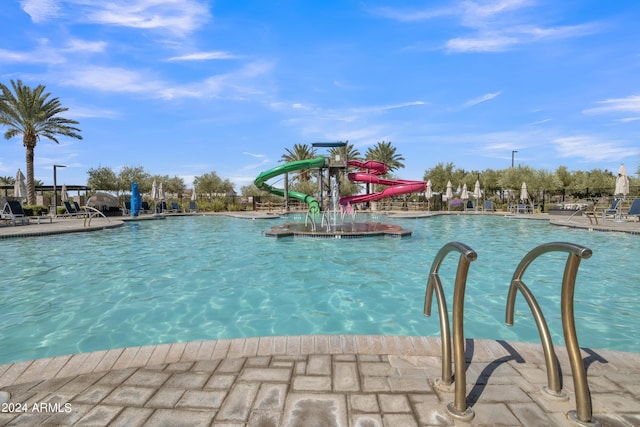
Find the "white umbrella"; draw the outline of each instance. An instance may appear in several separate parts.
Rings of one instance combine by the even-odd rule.
[[[463,203],[463,210],[466,211],[467,209],[467,201],[469,197],[466,183],[464,183],[461,191],[460,198],[462,199]]]
[[[432,186],[431,180],[428,180],[426,184],[425,195],[426,198],[428,203],[427,207],[430,208],[430,200],[433,195]]]
[[[473,196],[476,200],[474,204],[474,208],[477,213],[479,201],[482,197],[479,180],[477,180],[475,184],[473,195]]]
[[[445,197],[447,201],[453,198],[453,193],[451,181],[448,181],[446,189]]]
[[[69,199],[66,186],[64,183],[61,190],[61,201],[64,202],[68,201]]]
[[[526,184],[527,183],[523,182],[521,188],[520,196],[520,200],[525,201],[526,201],[530,198],[529,197],[527,189]]]
[[[474,198],[479,199],[483,196],[482,195],[479,181],[477,180],[475,184],[474,190],[473,194]]]
[[[195,201],[197,200],[197,196],[196,187],[194,187],[192,193],[191,197],[191,201]]]
[[[14,185],[14,197],[17,199],[24,199],[27,197],[26,180],[23,174],[20,169],[18,169]]]
[[[151,197],[154,202],[157,198],[157,184],[155,178],[152,183],[151,193]]]
[[[165,199],[165,195],[163,187],[163,183],[161,181],[158,188],[158,199],[163,200]]]
[[[618,175],[616,179],[614,195],[621,195],[622,197],[626,196],[629,192],[629,181],[627,175],[626,169],[622,163],[619,169]]]

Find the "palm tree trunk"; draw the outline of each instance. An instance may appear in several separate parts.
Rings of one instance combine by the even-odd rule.
[[[36,203],[35,191],[34,178],[34,146],[25,144],[26,148],[26,168],[27,174],[26,178],[27,184],[27,205],[35,205]]]

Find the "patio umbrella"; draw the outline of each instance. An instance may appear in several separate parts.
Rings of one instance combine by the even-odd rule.
[[[164,212],[164,207],[163,202],[165,198],[165,195],[162,182],[161,181],[158,187],[158,198],[161,202],[161,211]]]
[[[473,195],[473,196],[476,200],[474,204],[474,207],[477,212],[478,208],[478,205],[479,201],[482,197],[479,180],[477,180],[475,184]]]
[[[61,201],[64,202],[68,201],[69,199],[66,186],[64,183],[61,190]]]
[[[197,200],[197,196],[196,187],[194,187],[192,193],[191,197],[191,201],[195,201]]]
[[[527,183],[523,182],[521,188],[520,196],[520,200],[525,201],[526,201],[530,198],[529,197],[527,189],[526,184]]]
[[[453,198],[453,193],[451,181],[448,181],[446,189],[445,197],[447,201]]]
[[[629,192],[629,181],[627,175],[626,169],[622,163],[619,169],[618,175],[616,179],[614,195],[621,195],[622,197],[626,196]]]
[[[432,181],[428,180],[426,185],[425,194],[426,199],[427,199],[428,204],[427,206],[429,211],[430,205],[430,200],[433,194],[431,186],[432,186],[431,182]]]
[[[477,180],[475,184],[474,190],[473,194],[474,198],[479,199],[483,196],[482,195],[479,181]]]
[[[466,211],[467,207],[467,201],[469,198],[468,191],[466,183],[464,183],[462,188],[460,196],[463,202],[463,210]]]
[[[26,180],[25,176],[23,174],[20,169],[18,169],[14,185],[14,197],[17,199],[24,199],[27,197]]]

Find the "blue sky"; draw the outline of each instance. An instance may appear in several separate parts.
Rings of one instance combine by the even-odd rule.
[[[36,148],[35,177],[51,185],[53,163],[68,166],[58,171],[58,183],[85,184],[88,169],[98,167],[142,166],[152,174],[183,176],[189,188],[194,176],[214,171],[241,187],[250,183],[261,171],[277,165],[282,153],[296,143],[348,140],[362,152],[379,141],[391,141],[406,161],[398,176],[407,179],[421,179],[425,170],[443,161],[468,170],[509,168],[513,149],[516,163],[551,171],[562,165],[572,170],[608,169],[615,172],[622,162],[632,174],[640,163],[640,2],[588,0],[407,1],[116,0],[3,0],[0,6],[0,82],[18,79],[31,86],[42,84],[70,110],[64,116],[79,121],[84,140],[61,139],[60,144],[41,139]],[[25,165],[25,152],[20,139],[0,140],[0,175],[12,176]]]

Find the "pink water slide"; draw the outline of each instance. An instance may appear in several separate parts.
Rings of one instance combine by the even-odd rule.
[[[371,160],[363,162],[355,160],[350,160],[347,165],[356,167],[360,169],[366,170],[366,172],[353,172],[348,174],[348,179],[355,182],[377,184],[389,186],[382,191],[375,193],[358,195],[343,197],[339,200],[341,205],[345,205],[375,201],[386,198],[406,194],[420,192],[424,192],[426,188],[426,182],[422,181],[404,180],[391,180],[382,178],[378,175],[384,175],[387,171],[387,164],[380,162]]]

